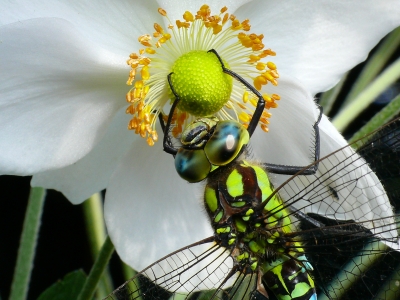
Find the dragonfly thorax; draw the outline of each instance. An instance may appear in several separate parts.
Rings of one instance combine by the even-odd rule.
[[[277,195],[273,195],[273,187],[265,170],[258,166],[244,161],[236,161],[231,164],[215,171],[209,176],[204,195],[205,203],[210,220],[217,238],[223,246],[232,251],[233,255],[243,271],[250,267],[249,272],[256,270],[258,266],[263,266],[283,255],[297,257],[301,251],[297,242],[284,237],[285,234],[294,230],[289,213],[283,206],[282,201]]]

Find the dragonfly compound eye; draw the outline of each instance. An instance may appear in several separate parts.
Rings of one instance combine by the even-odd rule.
[[[184,179],[189,182],[199,182],[207,177],[211,170],[211,165],[206,156],[203,149],[190,150],[182,147],[176,155],[175,160],[175,167],[179,175]]]
[[[210,139],[205,146],[204,150],[210,163],[217,166],[222,166],[227,164],[234,160],[239,154],[243,146],[249,142],[249,134],[247,130],[238,122],[229,120],[230,121],[222,121],[218,123],[215,129],[213,134]]]

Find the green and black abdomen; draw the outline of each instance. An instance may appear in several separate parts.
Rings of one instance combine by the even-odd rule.
[[[293,239],[285,236],[294,231],[290,215],[279,196],[276,194],[272,196],[274,190],[265,170],[258,166],[244,161],[235,161],[223,168],[217,169],[209,174],[204,196],[206,208],[217,239],[224,246],[231,250],[240,272],[263,274],[263,283],[275,294],[278,299],[294,299],[303,300],[316,299],[314,283],[309,273],[312,268],[304,255],[301,244]]]

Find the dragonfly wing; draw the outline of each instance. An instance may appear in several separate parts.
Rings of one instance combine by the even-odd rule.
[[[167,256],[146,268],[136,276],[122,285],[110,295],[106,299],[140,299],[140,297],[151,297],[145,299],[167,299],[170,297],[182,297],[185,299],[189,299],[191,295],[199,291],[206,291],[215,290],[219,285],[221,290],[236,284],[237,274],[227,278],[233,267],[233,260],[226,248],[219,246],[210,238],[204,241],[183,248]],[[216,299],[220,299],[215,295]]]
[[[298,210],[304,213],[312,213],[324,216],[331,219],[345,221],[355,221],[361,224],[382,239],[384,243],[393,249],[400,250],[397,228],[391,203],[382,184],[369,165],[363,158],[350,147],[346,147],[327,157],[320,162],[316,175],[297,176],[282,187],[279,191],[280,196],[284,199],[286,204],[291,206],[294,210]],[[362,151],[364,156],[378,147],[382,143],[389,144],[398,140],[399,134],[385,134],[385,140],[379,135],[368,142]],[[380,158],[380,164],[387,167],[393,164],[399,165],[400,161],[398,152],[391,152],[392,158],[387,160]],[[396,127],[394,123],[391,132],[396,133]]]

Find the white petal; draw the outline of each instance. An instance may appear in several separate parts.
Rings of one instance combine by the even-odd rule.
[[[233,0],[217,1],[213,1],[208,3],[203,0],[187,0],[184,2],[177,0],[157,0],[158,4],[162,8],[167,11],[168,17],[172,20],[182,20],[182,16],[187,10],[193,14],[197,13],[201,6],[205,4],[209,5],[212,15],[219,15],[221,10],[225,5],[228,9],[228,13],[233,13],[240,7],[244,4],[249,2],[253,0]]]
[[[278,69],[301,80],[313,95],[329,88],[339,81],[343,74],[365,59],[372,48],[389,32],[400,25],[400,6],[397,0],[377,1],[373,0],[359,1],[302,0],[294,2],[288,1],[275,1],[255,0],[244,6],[236,13],[239,19],[249,18],[252,25],[251,31],[256,33],[265,35],[264,42],[267,48],[272,48],[278,55],[270,59],[276,63]]]
[[[142,1],[120,0],[111,3],[107,1],[73,0],[61,0],[57,1],[47,0],[17,0],[15,1],[6,1],[2,3],[2,8],[0,12],[0,24],[6,24],[33,18],[50,18],[55,17],[65,19],[75,26],[85,38],[91,41],[100,47],[122,56],[127,59],[129,54],[138,50],[140,45],[137,40],[140,35],[153,33],[153,25],[156,21],[161,24],[162,18],[157,11],[157,5],[155,1],[151,0]]]
[[[174,167],[173,157],[163,152],[161,142],[151,148],[141,141],[134,144],[131,150],[120,163],[112,177],[107,189],[105,207],[105,220],[111,238],[121,259],[134,268],[140,270],[161,257],[177,249],[212,235],[212,230],[202,203],[202,190],[198,188],[200,184],[189,184],[179,177]]]
[[[73,163],[88,153],[104,134],[109,123],[119,108],[125,105],[125,94],[128,89],[125,84],[127,71],[122,67],[117,68],[107,64],[108,53],[84,40],[68,22],[58,19],[34,19],[1,27],[0,55],[2,59],[0,90],[0,160],[0,169],[3,174],[27,175],[53,168],[59,168]]]
[[[126,129],[129,118],[123,109],[116,115],[102,140],[84,157],[75,163],[66,167],[60,169],[52,170],[36,174],[32,177],[31,185],[57,190],[61,192],[74,204],[79,204],[88,198],[93,194],[106,188],[110,178],[122,156],[129,150],[133,139],[139,139],[137,135]],[[144,139],[140,139],[141,143],[145,143]]]
[[[273,92],[279,94],[282,99],[277,102],[279,107],[268,110],[272,115],[270,119],[269,132],[265,133],[258,128],[251,140],[251,145],[256,158],[269,163],[302,166],[306,166],[312,162],[312,147],[314,139],[314,135],[313,126],[319,115],[319,112],[312,96],[296,81],[283,75],[280,79],[278,87],[273,87]]]

